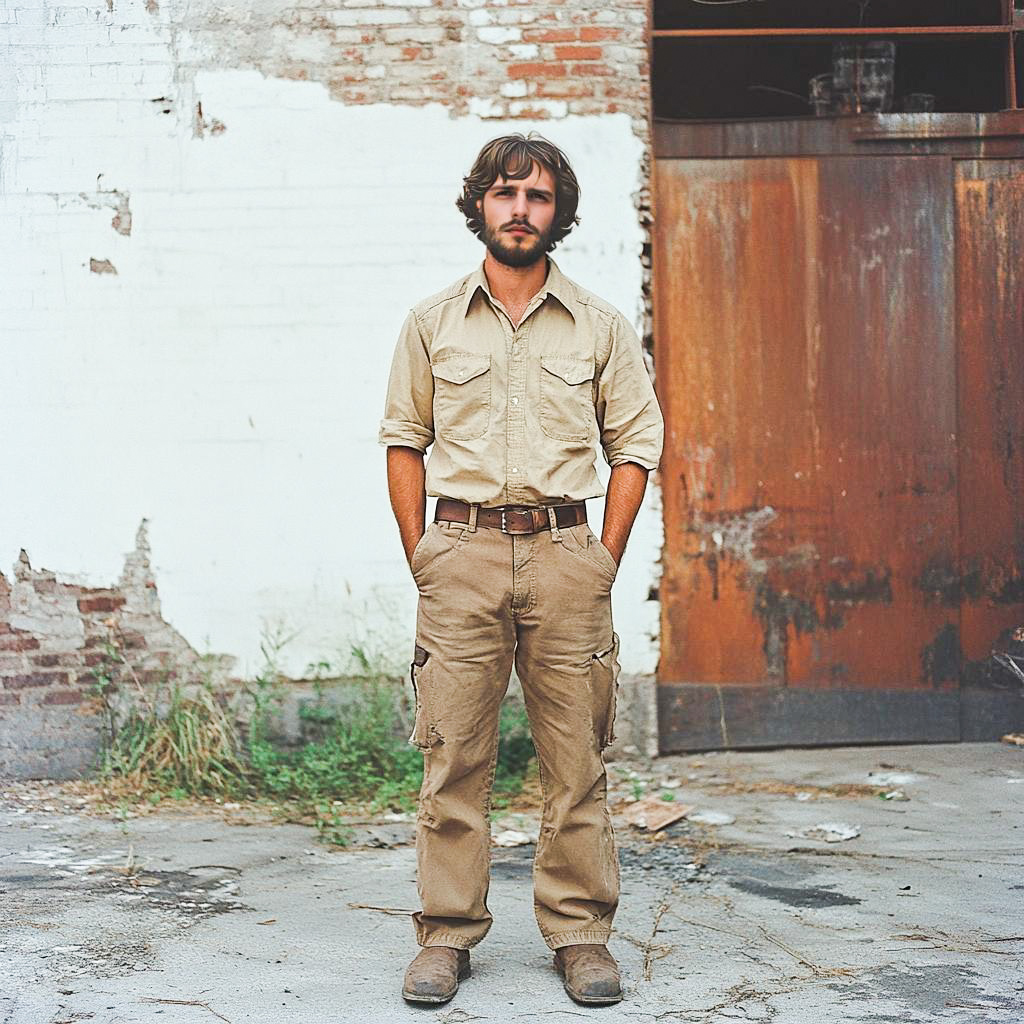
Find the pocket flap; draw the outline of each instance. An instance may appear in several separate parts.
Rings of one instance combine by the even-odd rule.
[[[490,369],[490,356],[483,356],[464,354],[449,357],[431,364],[431,371],[434,377],[454,384],[462,384],[479,376]]]
[[[592,380],[594,376],[594,360],[571,357],[561,357],[545,355],[541,357],[541,366],[546,370],[571,385],[578,385]]]

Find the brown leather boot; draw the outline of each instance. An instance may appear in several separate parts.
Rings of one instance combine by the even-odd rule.
[[[448,1002],[457,993],[460,981],[470,975],[469,951],[445,946],[424,947],[408,967],[405,975],[402,993],[404,999],[411,1002],[437,1004]]]
[[[622,1001],[622,992],[618,965],[605,946],[598,944],[574,944],[555,950],[554,965],[564,979],[564,988],[573,1000],[584,1005],[605,1005]]]

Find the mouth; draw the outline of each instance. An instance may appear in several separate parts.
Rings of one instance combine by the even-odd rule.
[[[505,229],[507,233],[525,236],[532,235],[534,232],[529,228],[522,226],[512,226]]]

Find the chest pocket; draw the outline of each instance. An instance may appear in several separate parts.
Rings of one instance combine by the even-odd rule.
[[[593,359],[543,355],[541,359],[540,406],[540,422],[545,434],[555,439],[582,441],[590,438],[595,421],[593,398],[593,382],[595,367]]]
[[[431,369],[434,380],[434,398],[433,403],[435,428],[442,437],[449,440],[471,440],[483,436],[489,427],[491,400],[490,356],[465,353],[456,353],[431,364]]]

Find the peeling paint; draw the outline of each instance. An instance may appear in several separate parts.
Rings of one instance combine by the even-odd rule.
[[[132,225],[132,214],[130,206],[130,194],[116,189],[108,190],[98,189],[93,193],[80,192],[70,195],[51,193],[51,197],[56,202],[58,209],[65,209],[71,206],[80,204],[94,210],[109,209],[115,211],[110,225],[119,234],[126,237],[131,235]]]

